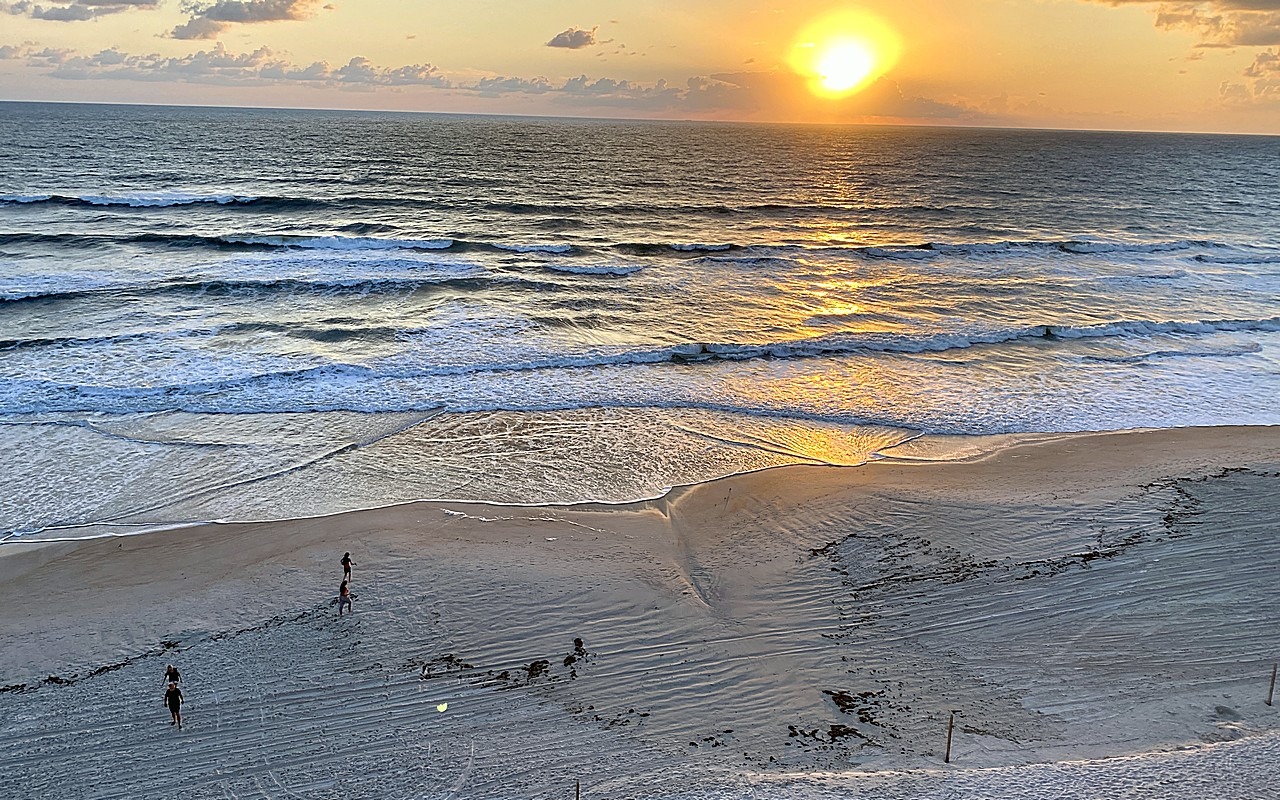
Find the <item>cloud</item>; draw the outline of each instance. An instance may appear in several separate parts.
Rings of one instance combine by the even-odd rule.
[[[1280,0],[1092,0],[1114,6],[1142,4],[1154,6],[1156,27],[1168,30],[1180,29],[1195,32],[1199,39],[1197,49],[1241,47],[1270,48],[1257,53],[1253,62],[1243,72],[1240,80],[1222,82],[1219,87],[1219,99],[1223,106],[1233,107],[1267,105],[1280,107]]]
[[[662,80],[650,85],[624,80],[605,78],[592,79],[584,74],[570,79],[554,90],[555,98],[572,105],[629,109],[639,111],[656,111],[673,110],[681,107],[682,91]]]
[[[15,2],[0,2],[0,11],[13,15],[24,16],[47,21],[72,22],[91,20],[101,16],[118,13],[137,8],[152,9],[157,7],[161,0],[51,0],[51,4],[46,5],[25,0]]]
[[[19,45],[10,45],[0,46],[0,60],[25,60],[30,64],[46,65],[63,58],[68,57],[74,54],[72,50],[56,50],[52,48],[41,48],[37,43],[29,41]]]
[[[171,38],[187,40],[214,39],[226,28],[228,24],[201,17],[194,17],[187,22],[174,27],[170,33]]]
[[[587,30],[571,27],[557,34],[545,44],[549,47],[579,49],[597,44],[596,38],[597,26]]]
[[[80,55],[70,50],[38,49],[30,45],[4,49],[7,58],[24,58],[30,66],[47,69],[48,76],[66,80],[86,80],[107,79],[154,82],[169,81],[226,85],[292,84],[354,88],[415,85],[444,88],[450,85],[433,64],[415,64],[396,67],[379,67],[366,58],[356,56],[340,67],[333,68],[324,61],[301,66],[285,60],[266,47],[243,53],[235,53],[218,43],[210,49],[178,57],[163,57],[157,54],[141,55],[128,54],[112,48],[90,55]]]
[[[830,121],[986,121],[992,118],[971,107],[921,97],[894,81],[883,78],[859,94],[836,103],[813,98],[801,77],[782,71],[737,72],[689,77],[681,82],[661,80],[651,83],[582,74],[558,81],[547,77],[489,76],[454,82],[429,63],[384,67],[358,55],[337,66],[321,61],[305,64],[295,63],[265,46],[246,52],[234,52],[220,42],[204,50],[177,57],[132,54],[113,48],[86,55],[72,50],[44,48],[28,42],[0,47],[0,59],[19,60],[50,77],[68,81],[114,80],[163,83],[168,82],[230,86],[273,86],[286,85],[368,90],[419,87],[491,99],[539,95],[547,107],[599,113],[606,109],[620,116],[662,116],[784,120],[789,119],[822,119]],[[1270,69],[1270,61],[1262,60],[1257,69]]]
[[[231,25],[306,19],[320,0],[215,0],[209,3],[198,0],[182,0],[181,9],[192,16],[188,21],[175,27],[170,34],[173,39],[214,39]]]
[[[1280,78],[1280,47],[1273,51],[1263,51],[1256,56],[1254,61],[1244,73],[1245,77],[1258,78]]]
[[[1280,47],[1273,50],[1265,50],[1257,54],[1253,62],[1243,73],[1244,81],[1239,83],[1225,82],[1220,86],[1220,96],[1224,104],[1233,106],[1250,105],[1264,105],[1280,107]]]
[[[543,77],[530,80],[519,78],[485,78],[475,83],[458,85],[457,89],[491,96],[517,93],[546,95],[551,101],[567,105],[680,115],[706,114],[777,119],[792,116],[799,102],[819,103],[809,92],[803,79],[787,72],[739,72],[690,77],[682,85],[661,80],[651,84],[581,75],[556,84]],[[969,107],[932,100],[908,93],[896,82],[883,78],[860,93],[835,104],[824,101],[808,108],[842,121],[918,119],[975,121],[986,116]]]
[[[465,87],[482,95],[495,96],[514,93],[533,94],[545,94],[556,89],[546,77],[539,77],[528,79],[516,77],[483,77],[477,82]]]
[[[1202,47],[1259,46],[1280,45],[1280,0],[1092,0],[1113,6],[1132,5],[1153,6],[1156,27],[1167,30],[1188,30],[1197,33]]]
[[[435,66],[428,64],[415,64],[394,68],[378,67],[365,57],[353,57],[346,65],[333,71],[332,78],[340,83],[373,86],[423,86],[446,87],[448,83]]]
[[[972,108],[925,98],[908,92],[897,81],[882,77],[856,94],[839,100],[814,100],[808,89],[806,80],[790,72],[774,71],[742,71],[733,73],[717,73],[705,78],[691,78],[683,100],[685,106],[703,110],[735,109],[762,112],[793,106],[797,101],[810,103],[809,109],[814,113],[836,120],[853,121],[895,120],[900,119],[963,120],[971,121],[982,115]]]

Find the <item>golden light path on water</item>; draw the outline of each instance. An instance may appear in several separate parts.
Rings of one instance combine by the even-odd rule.
[[[898,60],[901,50],[901,38],[885,20],[867,11],[858,9],[844,9],[827,14],[806,25],[797,35],[789,57],[789,64],[796,73],[805,79],[811,92],[821,97],[836,99],[852,95],[865,88],[890,70]]]

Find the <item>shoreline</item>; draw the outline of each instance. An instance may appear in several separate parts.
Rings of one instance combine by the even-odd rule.
[[[37,763],[65,786],[81,786],[102,758],[122,764],[103,793],[163,795],[176,776],[147,757],[164,740],[185,752],[214,747],[246,759],[239,777],[196,770],[207,795],[271,774],[297,794],[342,771],[342,793],[376,798],[399,790],[384,765],[466,781],[469,796],[512,797],[551,793],[566,774],[591,775],[590,787],[624,787],[670,797],[669,774],[695,787],[729,773],[761,785],[876,787],[879,797],[918,796],[919,783],[1094,774],[1099,759],[1136,758],[1151,780],[1186,748],[1231,768],[1237,787],[1263,786],[1280,741],[1280,714],[1261,702],[1274,653],[1263,632],[1280,625],[1280,545],[1267,531],[1280,507],[1280,427],[1270,426],[1100,432],[1011,445],[972,461],[876,461],[863,468],[782,466],[673,489],[661,498],[625,504],[522,507],[442,500],[268,523],[219,523],[163,533],[62,542],[6,541],[0,555],[0,708],[17,723],[7,737],[17,768],[0,777],[0,795],[35,778]],[[150,696],[165,662],[178,664],[189,683],[186,738],[171,740]],[[339,621],[331,605],[344,549],[354,556],[355,615]],[[367,743],[360,753],[324,744],[280,773],[269,765],[332,734]],[[958,710],[952,766],[940,763],[948,710]],[[382,782],[347,775],[345,759],[366,763]],[[91,753],[51,766],[43,752]]]
[[[739,476],[799,466],[810,466],[840,469],[855,469],[887,464],[904,465],[957,464],[981,461],[1008,449],[1072,439],[1163,430],[1204,429],[1247,427],[1267,428],[1280,426],[1228,426],[1207,425],[1182,428],[1137,428],[1117,430],[1029,433],[982,434],[972,435],[919,433],[903,441],[870,453],[862,464],[779,464],[741,471],[690,483],[677,484],[651,496],[622,500],[582,500],[561,502],[521,503],[479,499],[421,498],[401,500],[349,509],[286,517],[257,519],[237,519],[233,518],[180,521],[150,521],[133,523],[117,520],[52,526],[27,532],[11,533],[0,536],[0,559],[5,555],[5,545],[40,542],[79,542],[230,524],[270,524],[311,519],[324,519],[348,514],[371,512],[423,503],[459,502],[505,508],[531,508],[570,509],[592,507],[619,508],[658,501],[678,490],[730,480]],[[105,531],[81,536],[46,536],[51,531],[91,530],[96,528],[135,528],[122,532]]]

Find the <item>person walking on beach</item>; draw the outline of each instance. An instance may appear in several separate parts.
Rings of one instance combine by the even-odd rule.
[[[351,558],[351,554],[347,551],[342,558],[340,563],[342,564],[344,573],[344,581],[351,581],[351,568],[354,564]]]
[[[171,713],[171,725],[176,725],[180,731],[182,727],[180,708],[184,701],[182,693],[178,688],[176,681],[170,681],[166,692],[164,696],[164,701]]]
[[[181,678],[179,671],[170,663],[166,668],[164,681],[167,683],[175,684],[179,682]]]
[[[343,610],[344,604],[349,612],[353,612],[351,597],[351,593],[349,587],[348,582],[345,578],[341,583],[339,595],[339,605],[338,616],[342,616]]]

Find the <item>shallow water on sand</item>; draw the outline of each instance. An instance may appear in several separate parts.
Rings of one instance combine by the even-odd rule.
[[[129,532],[180,521],[264,520],[316,515],[424,499],[480,500],[519,505],[556,504],[586,499],[616,503],[662,495],[672,487],[787,464],[859,465],[917,434],[901,429],[751,417],[699,410],[620,408],[539,413],[481,412],[462,414],[366,414],[342,412],[263,415],[160,414],[92,416],[0,427],[13,451],[40,452],[42,458],[20,461],[9,476],[26,491],[0,499],[0,512],[13,531],[45,530],[46,538]]]

